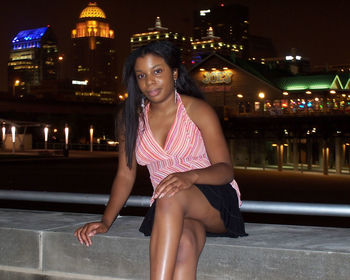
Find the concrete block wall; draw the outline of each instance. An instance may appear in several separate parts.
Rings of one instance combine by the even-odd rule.
[[[86,222],[100,219],[99,215],[0,209],[0,280],[43,280],[126,279],[149,279],[149,268],[148,251],[149,239],[138,232],[142,217],[119,217],[108,233],[94,237],[92,246],[88,248],[80,244],[73,235],[74,229]],[[235,239],[225,238],[207,238],[207,242],[200,259],[198,270],[198,280],[226,279],[239,280],[258,280],[263,279],[276,280],[302,279],[348,280],[350,273],[350,229],[257,224],[246,224],[248,237]]]

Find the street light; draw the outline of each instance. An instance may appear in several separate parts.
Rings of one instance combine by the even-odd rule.
[[[3,149],[5,149],[5,145],[6,133],[6,129],[5,124],[3,121],[2,128],[2,141]]]
[[[20,83],[20,79],[19,81],[18,79],[14,81],[13,88],[13,96],[15,96],[15,89],[17,85],[18,87]]]
[[[65,130],[65,141],[64,152],[64,156],[66,156],[67,158],[68,154],[68,148],[69,132],[69,128],[67,123],[65,126],[64,132]]]
[[[92,124],[90,127],[90,152],[93,152],[93,136],[94,130]]]
[[[12,137],[12,152],[15,153],[15,143],[16,131],[16,127],[14,126],[11,127]]]
[[[45,150],[47,150],[48,135],[48,129],[49,131],[48,126],[45,126],[44,131],[44,136],[45,146]]]
[[[68,145],[69,133],[69,128],[67,123],[65,126],[65,131],[64,129],[65,133],[65,144],[68,149]]]

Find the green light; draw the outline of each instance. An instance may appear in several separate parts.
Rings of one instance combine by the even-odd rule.
[[[327,84],[313,84],[315,85],[310,85],[310,87],[308,88],[313,89],[328,89],[329,87],[329,85]]]
[[[304,85],[296,85],[294,86],[290,86],[286,87],[286,90],[304,90],[308,88]]]

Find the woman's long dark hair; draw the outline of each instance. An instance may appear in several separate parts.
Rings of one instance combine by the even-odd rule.
[[[167,41],[157,41],[141,47],[131,53],[126,60],[123,70],[123,81],[127,89],[128,95],[123,111],[122,118],[122,123],[125,140],[125,152],[126,154],[128,167],[131,168],[132,164],[132,157],[136,142],[139,119],[143,113],[141,109],[141,102],[143,94],[138,86],[134,69],[137,58],[142,57],[148,54],[152,54],[163,58],[169,67],[173,70],[177,69],[178,73],[178,77],[176,83],[176,88],[179,93],[204,99],[203,95],[195,83],[189,75],[181,60],[181,51],[174,45]]]

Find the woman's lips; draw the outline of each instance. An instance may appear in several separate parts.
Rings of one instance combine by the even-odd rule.
[[[153,97],[159,94],[160,90],[161,89],[156,89],[148,91],[147,90],[147,94],[151,97]]]

